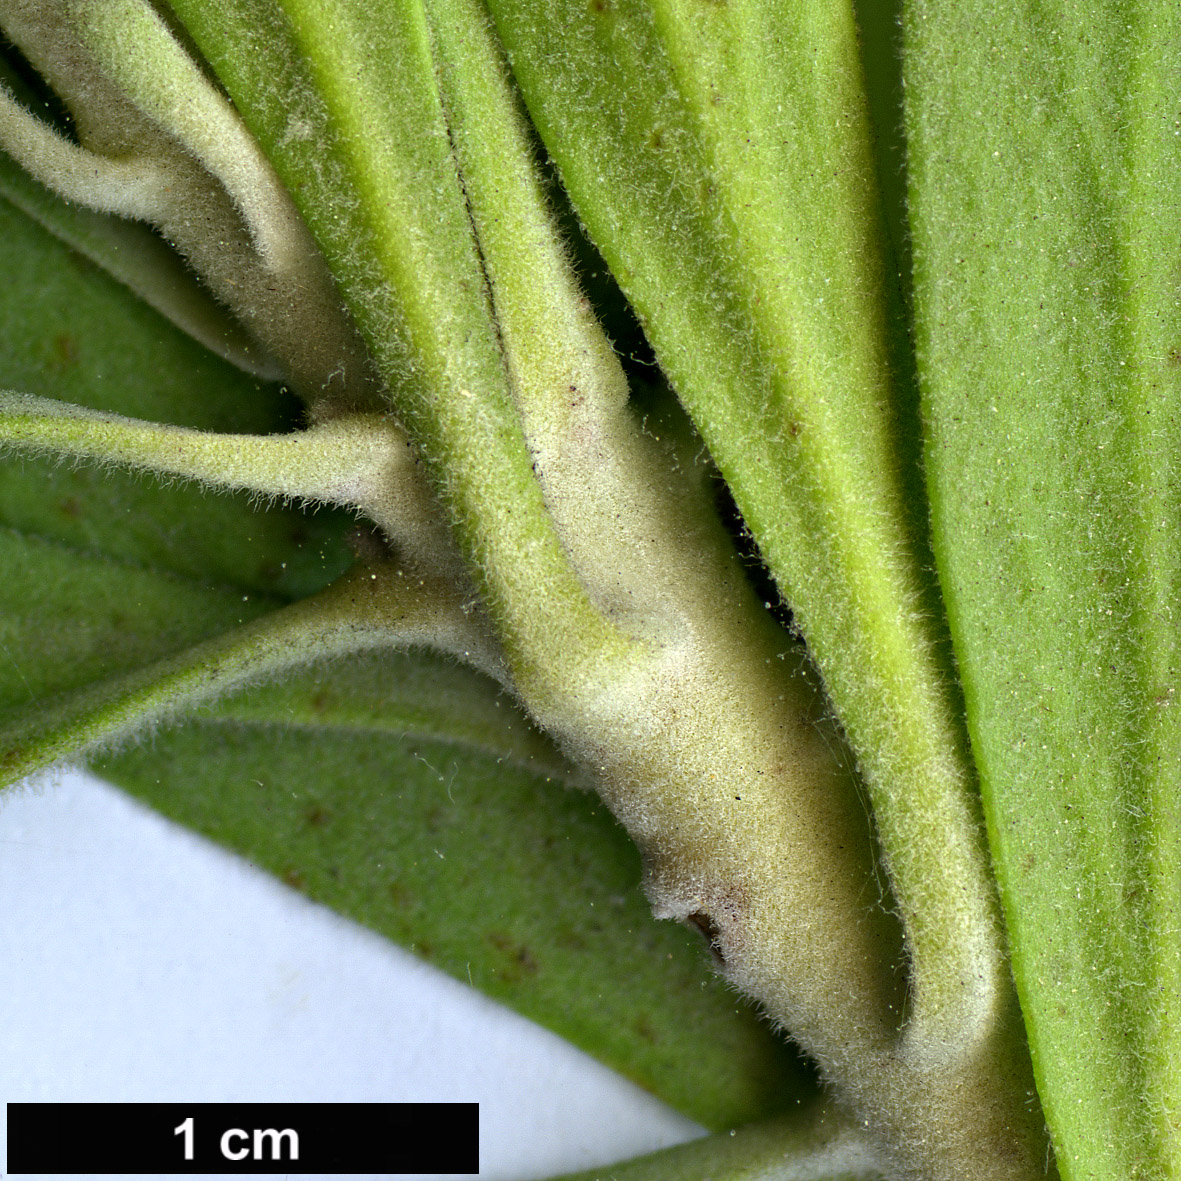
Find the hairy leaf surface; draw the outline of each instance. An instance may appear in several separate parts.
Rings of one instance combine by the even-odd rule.
[[[342,535],[351,525],[347,514],[308,514],[285,508],[257,509],[247,497],[213,496],[192,485],[164,486],[159,481],[91,468],[69,468],[10,452],[0,469],[0,537],[6,576],[0,588],[3,650],[0,654],[0,704],[5,730],[18,729],[24,742],[36,733],[38,714],[59,695],[101,684],[220,633],[323,586],[353,561]],[[89,406],[212,430],[270,431],[291,425],[295,407],[277,387],[260,384],[211,355],[117,283],[6,202],[0,199],[0,262],[8,279],[0,292],[1,385]]]
[[[377,930],[570,1038],[709,1126],[720,1127],[778,1110],[814,1086],[795,1054],[710,975],[701,941],[676,927],[655,924],[639,891],[636,852],[593,797],[568,789],[573,770],[488,682],[453,664],[416,653],[328,665],[214,704],[189,728],[154,735],[151,749],[126,749],[103,769],[157,807],[244,853],[308,894]],[[103,684],[321,589],[350,564],[348,513],[297,511],[96,467],[69,467],[8,452],[0,473],[0,727],[29,726],[64,693]],[[0,291],[0,385],[105,410],[209,430],[264,433],[292,428],[299,419],[292,400],[214,357],[36,221],[0,198],[0,255],[7,281]]]
[[[1181,757],[1181,715],[1177,714],[1180,496],[1177,461],[1181,328],[1179,306],[1181,135],[1176,96],[1181,28],[1170,5],[1100,3],[1006,6],[912,3],[907,83],[919,354],[930,428],[928,456],[937,551],[967,698],[969,719],[1039,1088],[1065,1176],[1114,1179],[1176,1176],[1181,1168],[1181,807],[1176,786]]]
[[[352,917],[571,1040],[710,1128],[728,1127],[782,1109],[812,1087],[794,1051],[774,1039],[745,1003],[707,974],[701,939],[676,925],[654,923],[640,889],[640,857],[595,796],[569,787],[570,768],[489,683],[432,658],[383,657],[333,666],[224,701],[208,716],[103,765],[102,770],[168,815],[239,851],[308,896]]]

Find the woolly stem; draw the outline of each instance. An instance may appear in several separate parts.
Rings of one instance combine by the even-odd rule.
[[[98,5],[0,0],[0,25],[67,103],[75,120],[82,148],[69,143],[8,97],[2,118],[13,152],[40,181],[69,200],[149,221],[181,251],[214,292],[284,368],[289,379],[319,416],[375,405],[373,373],[324,263],[285,189],[230,105],[176,41],[147,0]],[[97,197],[87,194],[86,175],[97,179]]]
[[[88,150],[71,142],[23,107],[5,86],[0,85],[0,145],[28,172],[68,201],[76,202],[98,211],[151,222],[162,221],[172,200],[169,194],[172,178],[157,160],[136,156],[111,159]]]
[[[275,273],[305,269],[317,252],[272,166],[229,103],[176,40],[149,0],[105,0],[100,5],[88,1],[67,5],[77,35],[107,79],[148,118],[197,159],[225,187],[245,221],[264,266]]]
[[[464,597],[450,580],[428,577],[390,565],[357,568],[324,591],[165,660],[67,696],[37,712],[34,721],[0,731],[0,775],[14,781],[74,754],[94,752],[253,682],[274,678],[287,669],[317,661],[375,649],[427,647],[456,657],[492,677],[504,680],[503,665],[478,613],[468,612]]]
[[[380,415],[355,415],[334,419],[305,431],[266,436],[215,433],[133,419],[26,394],[0,391],[0,444],[198,481],[211,487],[243,490],[300,501],[331,503],[361,511],[381,527],[389,539],[400,546],[404,556],[434,569],[458,570],[458,559],[405,434],[390,420]]]
[[[96,264],[195,341],[241,370],[265,381],[277,381],[283,374],[277,363],[210,294],[179,256],[147,226],[64,200],[17,166],[0,157],[0,195],[58,239]]]

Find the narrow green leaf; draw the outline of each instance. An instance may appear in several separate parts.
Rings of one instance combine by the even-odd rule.
[[[283,509],[260,510],[245,496],[211,496],[191,487],[169,487],[117,473],[73,470],[8,455],[0,465],[0,541],[5,577],[0,586],[0,705],[6,729],[27,727],[49,700],[149,664],[323,586],[353,561],[342,535],[351,523],[347,514],[309,514]],[[0,264],[7,278],[0,292],[0,382],[43,395],[68,397],[84,405],[207,429],[265,431],[290,426],[294,409],[276,387],[261,385],[204,350],[117,283],[0,198]]]
[[[482,619],[464,610],[464,590],[445,579],[407,572],[391,563],[371,567],[361,564],[320,593],[258,616],[261,604],[254,603],[237,626],[148,665],[122,657],[132,666],[121,674],[93,677],[71,692],[33,701],[0,729],[0,775],[17,779],[78,751],[87,754],[101,746],[109,746],[250,683],[280,676],[292,668],[370,650],[423,646],[459,657],[494,676],[499,671],[500,655],[490,646]],[[86,629],[88,619],[69,621]]]
[[[850,1127],[846,1119],[818,1102],[811,1102],[782,1117],[691,1142],[632,1160],[558,1178],[553,1181],[886,1181],[890,1174],[858,1130]]]
[[[1177,464],[1181,330],[1177,277],[1181,254],[1181,130],[1176,87],[1181,65],[1181,20],[1174,5],[1099,2],[1006,6],[919,0],[909,5],[907,79],[919,353],[930,429],[928,460],[937,547],[1038,1085],[1064,1176],[1120,1181],[1181,1176],[1181,716],[1178,712],[1181,498]]]
[[[228,845],[312,897],[363,923],[559,1033],[711,1128],[725,1127],[782,1110],[814,1087],[795,1053],[718,980],[709,978],[703,942],[679,926],[655,923],[639,890],[640,856],[594,795],[563,787],[555,757],[491,685],[453,676],[425,719],[403,674],[420,677],[424,667],[375,658],[297,679],[284,687],[226,700],[216,713],[250,722],[198,721],[102,764],[102,771],[172,817]],[[488,717],[512,712],[516,738],[473,732],[473,715]],[[385,690],[393,700],[374,714],[374,695]],[[441,728],[459,740],[440,741]],[[467,717],[445,717],[454,708]]]

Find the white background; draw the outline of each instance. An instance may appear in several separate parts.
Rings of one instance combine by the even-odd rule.
[[[595,1166],[692,1138],[702,1130],[554,1036],[282,885],[239,859],[159,816],[82,771],[0,795],[0,1099],[7,1101],[321,1101],[475,1100],[481,1104],[481,1179],[515,1181]],[[0,1168],[6,1168],[5,1131],[0,1128]]]

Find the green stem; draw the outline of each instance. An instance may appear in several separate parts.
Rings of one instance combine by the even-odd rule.
[[[0,195],[61,241],[106,271],[160,314],[207,349],[246,372],[265,381],[277,381],[283,373],[276,363],[210,295],[175,252],[146,226],[65,202],[13,163],[0,158]]]
[[[542,21],[528,4],[497,0],[491,4],[533,116],[585,221],[645,322],[663,364],[699,428],[806,635],[865,773],[885,854],[907,927],[914,991],[907,1045],[917,1064],[973,1051],[1004,1007],[1008,985],[992,888],[967,758],[932,624],[920,610],[924,585],[895,456],[893,382],[888,356],[881,236],[854,24],[843,6],[806,10],[774,3],[715,6],[663,3],[556,7]]]
[[[0,102],[0,139],[41,182],[70,200],[150,221],[183,253],[216,295],[283,366],[287,377],[319,414],[374,405],[373,374],[322,259],[287,192],[232,107],[179,44],[148,0],[115,0],[114,4],[42,4],[27,0],[0,0],[0,25],[71,108],[81,147],[69,142],[11,101]]]
[[[469,613],[455,584],[390,566],[357,569],[324,591],[165,660],[48,703],[0,735],[0,772],[6,781],[16,780],[68,757],[110,747],[160,723],[253,682],[271,679],[292,667],[372,649],[421,646],[452,654],[495,678],[505,678],[500,657],[477,616]]]
[[[461,566],[405,434],[386,417],[379,415],[344,415],[303,431],[267,436],[223,434],[137,420],[29,395],[0,391],[0,443],[52,454],[126,466],[132,469],[196,480],[215,488],[237,489],[304,502],[326,502],[359,510],[379,525],[404,556],[427,567],[456,573]]]
[[[588,320],[543,206],[495,43],[464,45],[445,22],[464,28],[464,10],[433,5],[431,28],[415,4],[393,4],[375,24],[353,2],[321,6],[288,0],[284,22],[246,0],[224,6],[181,5],[182,15],[306,210],[397,398],[398,411],[435,474],[503,642],[514,685],[533,713],[596,778],[604,795],[649,856],[648,888],[659,914],[706,924],[734,980],[762,997],[781,1020],[825,1043],[871,1044],[886,1053],[898,1019],[897,930],[877,902],[865,810],[827,735],[808,721],[818,713],[814,689],[785,650],[790,644],[757,604],[715,519],[653,441],[644,439],[621,405],[618,372]],[[241,30],[261,22],[301,105],[287,112],[258,64],[235,53]],[[282,134],[293,117],[316,128],[321,149],[313,160]],[[476,126],[505,152],[501,157],[474,144]],[[602,504],[573,495],[581,487],[606,489]],[[581,401],[569,392],[583,374],[594,378]],[[649,581],[635,575],[668,562],[671,568]],[[623,610],[629,585],[638,590],[634,612]],[[528,230],[522,242],[497,223]],[[542,339],[530,339],[530,326],[545,321]],[[462,186],[451,144],[465,168]],[[487,37],[484,21],[467,30]]]
[[[783,1116],[606,1167],[566,1175],[553,1181],[886,1181],[897,1176],[875,1146],[844,1114],[823,1103],[814,1101],[802,1109]]]

